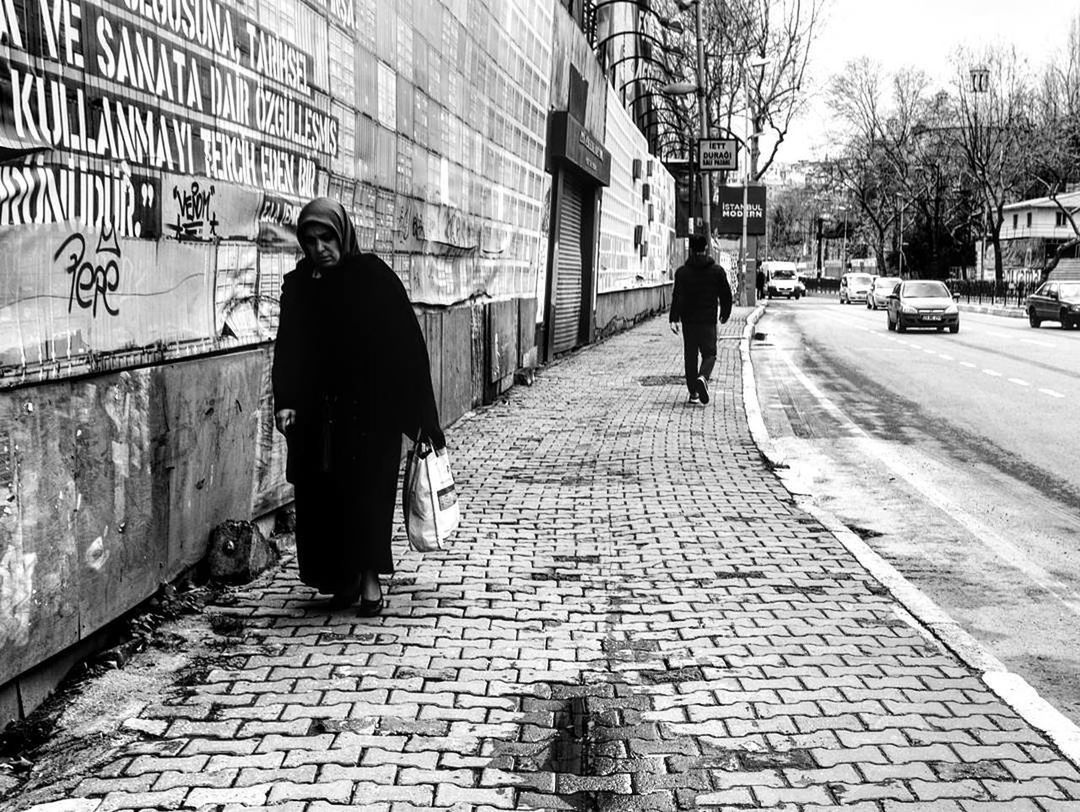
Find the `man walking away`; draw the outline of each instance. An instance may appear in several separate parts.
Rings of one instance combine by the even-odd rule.
[[[707,252],[706,236],[694,234],[689,237],[690,258],[675,273],[670,314],[670,326],[673,333],[679,334],[681,321],[684,346],[685,373],[690,403],[709,403],[708,384],[717,355],[717,326],[718,304],[720,324],[726,323],[730,317],[732,306],[732,295],[725,271],[714,262]],[[700,368],[698,362],[700,352]]]

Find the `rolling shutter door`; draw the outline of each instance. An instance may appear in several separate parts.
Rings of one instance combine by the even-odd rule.
[[[568,172],[563,179],[563,193],[561,197],[558,236],[558,251],[554,305],[553,352],[558,353],[568,351],[579,344],[582,298],[582,217],[584,197],[581,185]]]

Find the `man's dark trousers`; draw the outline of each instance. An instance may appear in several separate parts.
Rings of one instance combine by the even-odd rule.
[[[715,322],[704,323],[682,322],[682,330],[684,349],[685,371],[687,387],[690,393],[694,394],[696,390],[694,384],[699,375],[709,381],[716,360],[717,350],[717,327]],[[698,364],[699,352],[701,357],[700,368]]]

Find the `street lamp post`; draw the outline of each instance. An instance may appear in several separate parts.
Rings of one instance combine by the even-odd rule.
[[[755,305],[756,287],[756,280],[749,278],[747,265],[748,219],[748,188],[750,180],[751,166],[751,156],[747,153],[743,174],[742,227],[740,246],[740,276],[743,289],[741,297],[745,305],[750,306]],[[745,145],[748,153],[750,152],[750,143],[756,144],[757,139],[762,133],[758,131],[751,132],[749,76],[745,73],[746,106],[744,116],[746,139]],[[762,68],[771,63],[771,59],[762,58],[748,62],[749,67]]]
[[[702,34],[703,22],[703,11],[701,0],[676,0],[677,7],[683,12],[695,6],[695,25],[697,60],[697,83],[677,82],[670,83],[661,88],[661,92],[677,95],[696,93],[698,100],[699,126],[699,137],[704,140],[709,134],[706,101],[707,93],[706,84],[704,39]],[[703,228],[707,237],[711,237],[711,192],[708,172],[701,172],[700,185],[702,205]]]
[[[845,205],[841,205],[838,209],[844,213],[843,229],[841,265],[841,271],[840,269],[841,278],[847,271],[847,257],[846,253],[848,224],[848,215],[847,217],[848,207]]]

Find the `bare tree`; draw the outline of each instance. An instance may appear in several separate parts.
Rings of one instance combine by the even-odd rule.
[[[808,100],[803,84],[813,45],[827,0],[706,0],[707,31],[705,37],[709,60],[710,115],[715,123],[739,133],[744,128],[740,119],[749,120],[751,133],[768,136],[768,153],[759,153],[760,138],[750,138],[749,172],[752,181],[760,179],[775,161],[795,117]]]
[[[1033,173],[1039,192],[1054,201],[1073,233],[1072,237],[1054,246],[1046,254],[1040,271],[1042,279],[1046,279],[1062,258],[1080,246],[1080,226],[1077,209],[1061,199],[1061,195],[1080,180],[1080,16],[1072,24],[1065,50],[1048,65],[1034,94],[1034,119],[1032,151],[1036,163]]]
[[[701,0],[703,4],[706,104],[710,128],[742,138],[747,118],[752,132],[768,137],[770,147],[766,155],[759,154],[759,138],[750,139],[750,180],[759,180],[776,160],[793,119],[805,103],[804,78],[823,10],[829,0]],[[683,21],[683,37],[662,48],[644,48],[650,58],[661,56],[673,76],[696,86],[699,82],[696,57],[695,26],[689,15],[679,16],[676,0],[654,0],[653,7]],[[693,134],[701,131],[697,108],[680,108],[677,123]],[[658,99],[650,103],[661,106],[668,104]],[[666,42],[667,36],[654,32]]]
[[[1000,235],[1004,217],[1003,207],[1023,192],[1030,179],[1030,147],[1032,142],[1031,93],[1025,81],[1026,69],[1012,48],[992,47],[978,57],[962,49],[955,59],[953,114],[956,121],[955,142],[962,156],[982,209],[979,227],[994,248],[995,280],[1000,282],[1004,277]],[[988,71],[989,85],[984,90],[972,79],[971,69],[977,66]]]

